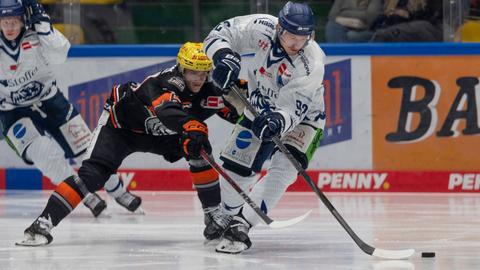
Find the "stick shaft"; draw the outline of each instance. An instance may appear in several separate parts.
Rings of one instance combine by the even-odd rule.
[[[280,150],[280,151],[284,153],[289,160],[294,166],[303,178],[328,209],[350,236],[359,247],[363,251],[371,256],[376,248],[369,245],[362,240],[353,230],[344,219],[338,212],[333,205],[325,195],[319,189],[297,160],[293,156],[289,150],[287,149],[278,136],[273,138],[273,141]],[[238,97],[244,104],[247,108],[256,118],[259,114],[246,98],[241,94],[237,86],[233,85],[231,88]]]

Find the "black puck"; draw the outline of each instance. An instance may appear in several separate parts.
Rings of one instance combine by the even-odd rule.
[[[422,252],[421,255],[423,258],[431,258],[435,257],[435,252]]]

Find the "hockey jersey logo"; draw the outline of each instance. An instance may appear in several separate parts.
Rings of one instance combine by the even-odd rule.
[[[224,102],[222,97],[218,96],[208,96],[206,100],[202,100],[201,105],[203,108],[210,109],[221,109],[225,107]]]
[[[148,133],[154,136],[170,135],[175,134],[176,134],[176,132],[169,129],[155,116],[154,116],[147,118],[145,121],[145,128]]]
[[[265,77],[271,78],[273,77],[271,73],[267,71],[266,70],[263,66],[261,68],[260,66],[259,73],[263,76],[267,76]]]
[[[36,66],[35,67],[24,72],[21,76],[10,79],[5,80],[1,80],[0,83],[5,86],[12,87],[16,87],[20,86],[25,83],[26,83],[31,80],[37,74],[39,70],[39,68],[40,67]]]
[[[252,91],[250,98],[250,102],[252,105],[254,107],[259,110],[262,114],[265,111],[269,111],[272,109],[271,108],[268,101],[265,99],[271,99],[267,96],[265,96],[261,94],[259,89],[257,88],[256,90]]]
[[[38,97],[42,91],[44,87],[44,85],[37,81],[32,81],[23,87],[19,90],[14,92],[11,92],[11,99],[13,104],[18,105],[29,101]]]
[[[32,48],[32,44],[31,46],[30,42],[26,41],[28,42],[23,42],[21,45],[23,50],[27,50]]]
[[[278,70],[277,83],[278,87],[282,87],[286,85],[290,80],[292,75],[291,74],[288,70],[286,65],[287,64],[283,63],[279,66]]]
[[[263,50],[269,49],[268,48],[270,44],[270,42],[263,40],[260,39],[258,43],[258,46]]]

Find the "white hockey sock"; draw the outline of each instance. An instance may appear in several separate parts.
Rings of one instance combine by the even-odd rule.
[[[235,215],[238,213],[245,201],[229,183],[220,175],[220,180],[221,194],[222,204],[227,213],[231,215]],[[247,194],[251,186],[256,179],[256,175],[254,173],[252,176],[244,177],[226,169],[224,169],[227,174],[240,186],[243,191]]]
[[[285,155],[278,150],[272,157],[271,164],[267,171],[267,173],[253,188],[250,194],[251,199],[264,211],[269,212],[274,208],[288,187],[290,185],[297,179],[297,171]],[[250,206],[245,206],[242,213],[246,219],[253,227],[261,221],[257,215]]]
[[[69,164],[64,155],[63,151],[56,141],[46,136],[39,136],[30,144],[26,150],[26,158],[34,163],[35,166],[41,171],[43,175],[49,178],[53,184],[57,185],[68,177],[77,174]]]
[[[123,183],[119,178],[117,174],[112,174],[109,179],[105,184],[104,187],[108,194],[114,198],[118,198],[119,197],[126,192],[126,189]]]

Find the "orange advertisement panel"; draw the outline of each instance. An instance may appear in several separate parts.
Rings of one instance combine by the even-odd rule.
[[[372,122],[373,170],[478,170],[480,166],[480,119],[479,115],[480,97],[480,56],[407,56],[385,57],[372,57]]]

